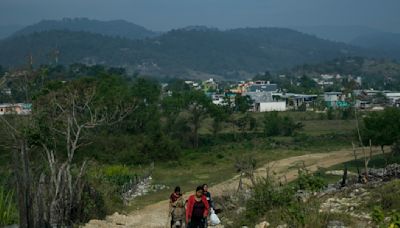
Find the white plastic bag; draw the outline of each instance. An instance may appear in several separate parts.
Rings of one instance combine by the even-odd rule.
[[[210,221],[211,225],[214,226],[220,224],[220,220],[217,215],[216,215],[214,210],[212,209],[211,208]]]

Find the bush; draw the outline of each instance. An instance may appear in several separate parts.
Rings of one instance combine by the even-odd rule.
[[[135,174],[130,171],[128,167],[119,165],[112,165],[114,166],[109,166],[105,168],[103,172],[104,176],[105,179],[118,186],[122,186],[126,183],[127,183],[135,177]]]
[[[354,109],[352,108],[343,108],[345,109],[341,109],[341,118],[342,120],[346,120],[354,118]]]
[[[328,120],[333,120],[335,118],[335,114],[333,108],[329,107],[331,108],[328,108],[326,115]]]
[[[287,186],[279,186],[271,180],[267,179],[264,179],[255,186],[254,191],[252,197],[248,201],[246,205],[246,212],[245,216],[246,222],[253,224],[261,217],[265,215],[268,211],[274,208],[278,208],[290,205],[294,194],[293,189]]]
[[[377,206],[375,206],[371,214],[372,219],[374,223],[380,227],[386,227],[395,228],[400,227],[400,212],[399,212],[395,210],[385,213],[385,212],[381,207]],[[389,220],[384,219],[388,216]]]
[[[376,206],[375,206],[371,214],[372,220],[377,224],[379,224],[383,222],[385,218],[385,216],[384,212],[380,207]]]
[[[92,219],[102,219],[106,216],[107,212],[106,206],[102,194],[88,184],[85,184],[82,194],[81,202],[75,210],[73,210],[72,219],[75,222],[81,223],[85,223]]]
[[[264,179],[255,186],[252,196],[247,202],[244,216],[239,215],[240,225],[252,226],[258,222],[263,218],[267,218],[267,220],[273,227],[282,224],[286,224],[290,227],[326,227],[326,224],[330,217],[334,217],[334,215],[327,213],[323,213],[319,212],[320,206],[319,200],[311,199],[306,202],[300,201],[295,197],[296,187],[294,189],[292,185],[285,185],[283,186],[270,179]],[[307,173],[303,173],[300,175],[304,178],[299,182],[304,185],[303,189],[320,189],[323,185],[320,180],[320,178],[314,177]]]
[[[313,192],[318,191],[322,189],[327,185],[323,178],[313,174],[309,173],[308,170],[300,169],[299,171],[299,175],[295,182],[295,189],[298,190],[302,190],[311,191]]]
[[[395,180],[378,189],[377,190],[373,195],[372,199],[373,199],[375,203],[377,199],[379,203],[380,201],[380,207],[384,210],[399,210],[400,212],[400,180]]]
[[[18,219],[18,213],[16,205],[14,201],[14,196],[13,192],[7,191],[2,187],[0,187],[0,225],[2,226],[9,225],[17,223]]]
[[[221,153],[218,153],[216,156],[217,159],[223,159],[224,157],[225,156]]]
[[[264,132],[266,136],[292,136],[295,132],[296,131],[300,130],[303,128],[303,124],[299,122],[300,123],[296,123],[291,117],[285,116],[283,117],[279,116],[277,112],[266,112],[264,116]]]
[[[399,156],[400,154],[400,140],[398,140],[393,144],[392,148],[392,152],[394,156]]]

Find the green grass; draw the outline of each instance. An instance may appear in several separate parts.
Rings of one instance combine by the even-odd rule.
[[[0,187],[0,224],[1,226],[5,225],[9,225],[17,223],[18,217],[17,207],[16,206],[14,202],[14,196],[13,192],[7,191],[4,188]]]
[[[357,123],[353,120],[311,120],[307,121],[303,121],[304,127],[303,132],[305,132],[310,135],[316,136],[317,135],[329,134],[333,132],[337,134],[345,134],[352,133],[352,131],[354,131],[356,124]]]
[[[320,119],[319,114],[314,112],[280,112],[279,115],[282,116],[288,116],[292,118],[297,122],[302,122],[304,126],[303,130],[301,132],[314,136],[333,133],[340,134],[352,134],[355,129],[356,124],[355,120],[334,120]],[[204,121],[199,131],[200,134],[211,134],[212,130],[212,119],[207,117]],[[263,127],[264,113],[251,113],[252,116],[256,118],[257,122],[257,132],[263,132]],[[221,130],[221,133],[226,133],[239,132],[239,130],[231,124],[224,123]],[[236,117],[242,116],[242,114],[236,114]]]
[[[156,163],[153,175],[154,183],[168,185],[169,189],[150,194],[137,199],[128,210],[137,209],[152,203],[167,199],[170,193],[175,186],[179,185],[184,192],[194,191],[195,187],[204,183],[211,185],[216,184],[231,178],[237,174],[234,166],[235,158],[244,154],[251,154],[257,162],[257,165],[260,166],[268,162],[294,156],[303,155],[309,153],[313,153],[326,152],[338,150],[349,146],[338,144],[334,144],[326,146],[329,143],[319,143],[324,146],[315,145],[300,147],[296,147],[295,143],[292,138],[287,137],[281,141],[277,138],[273,143],[278,142],[279,145],[272,146],[270,141],[258,139],[246,142],[236,143],[231,143],[227,145],[217,146],[195,151],[187,151],[182,157],[180,161],[163,163]],[[279,144],[284,140],[290,141],[288,144]]]
[[[152,175],[154,184],[160,184],[165,185],[169,188],[135,199],[132,203],[130,207],[123,207],[119,204],[115,203],[111,206],[111,210],[121,211],[121,207],[127,212],[154,203],[167,199],[174,187],[179,185],[184,192],[190,192],[194,190],[196,186],[206,183],[213,185],[224,181],[231,178],[237,174],[234,165],[236,157],[246,154],[251,154],[256,160],[259,167],[267,162],[310,153],[316,153],[334,151],[350,147],[351,143],[351,137],[353,133],[353,124],[351,121],[333,120],[319,120],[315,118],[312,120],[306,120],[302,123],[306,126],[302,132],[293,137],[272,137],[266,138],[260,137],[247,140],[241,140],[242,134],[236,134],[239,140],[217,141],[208,146],[204,145],[200,148],[195,150],[191,149],[185,150],[178,161],[160,162],[156,162],[154,171]],[[208,132],[209,120],[204,121],[201,137],[204,137]],[[129,167],[134,172],[141,172],[141,167]],[[285,113],[291,115],[299,115],[299,113]],[[263,117],[258,113],[254,113],[259,118]],[[306,118],[307,114],[303,114],[302,118]],[[223,129],[228,133],[231,129]]]

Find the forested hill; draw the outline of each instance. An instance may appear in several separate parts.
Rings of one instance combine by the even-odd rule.
[[[331,60],[323,63],[315,64],[308,64],[295,67],[290,70],[281,72],[281,74],[285,74],[292,78],[300,78],[305,75],[311,78],[319,77],[322,74],[340,75],[345,76],[351,75],[354,77],[362,76],[363,88],[367,89],[371,88],[383,90],[400,90],[400,63],[396,61],[385,59],[372,59],[356,57],[354,58],[344,58]]]
[[[361,47],[366,48],[377,50],[379,50],[383,52],[388,56],[398,59],[400,59],[400,33],[386,33],[382,32],[380,33],[376,33],[366,34],[358,37],[351,41],[350,44]]]
[[[104,64],[131,68],[144,74],[159,76],[170,76],[193,77],[201,76],[206,77],[210,74],[215,74],[230,78],[239,78],[250,77],[257,72],[273,71],[300,64],[320,62],[338,57],[351,56],[376,56],[377,54],[364,49],[321,39],[292,30],[277,28],[248,28],[223,31],[211,29],[190,28],[175,30],[150,39],[135,40],[106,36],[87,32],[57,31],[53,30],[18,36],[6,39],[0,42],[0,65],[9,66],[18,66],[27,64],[29,55],[32,54],[34,65],[53,63],[58,55],[59,63],[69,64],[78,62],[92,64]]]
[[[72,19],[67,18],[60,20],[44,20],[40,22],[26,27],[14,33],[14,36],[27,35],[37,32],[41,32],[45,31],[56,30],[83,31],[115,37],[119,37],[131,39],[141,39],[145,38],[154,37],[158,35],[158,33],[149,30],[141,26],[137,25],[133,23],[122,20],[104,21],[93,20],[85,18],[78,18]]]

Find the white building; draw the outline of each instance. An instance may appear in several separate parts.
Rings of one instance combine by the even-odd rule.
[[[214,94],[213,96],[212,94],[212,103],[216,105],[226,105],[226,103],[224,97],[226,96],[218,94]]]
[[[246,95],[250,96],[254,103],[253,111],[257,112],[261,112],[278,111],[286,111],[286,101],[278,101],[274,100],[272,92],[248,92],[243,94]]]
[[[264,102],[256,103],[255,106],[255,111],[259,112],[263,112],[280,111],[286,111],[286,102],[284,101],[277,101],[275,102]]]
[[[398,103],[400,103],[400,92],[386,92],[384,93],[386,96],[390,101],[390,103],[397,106]]]

